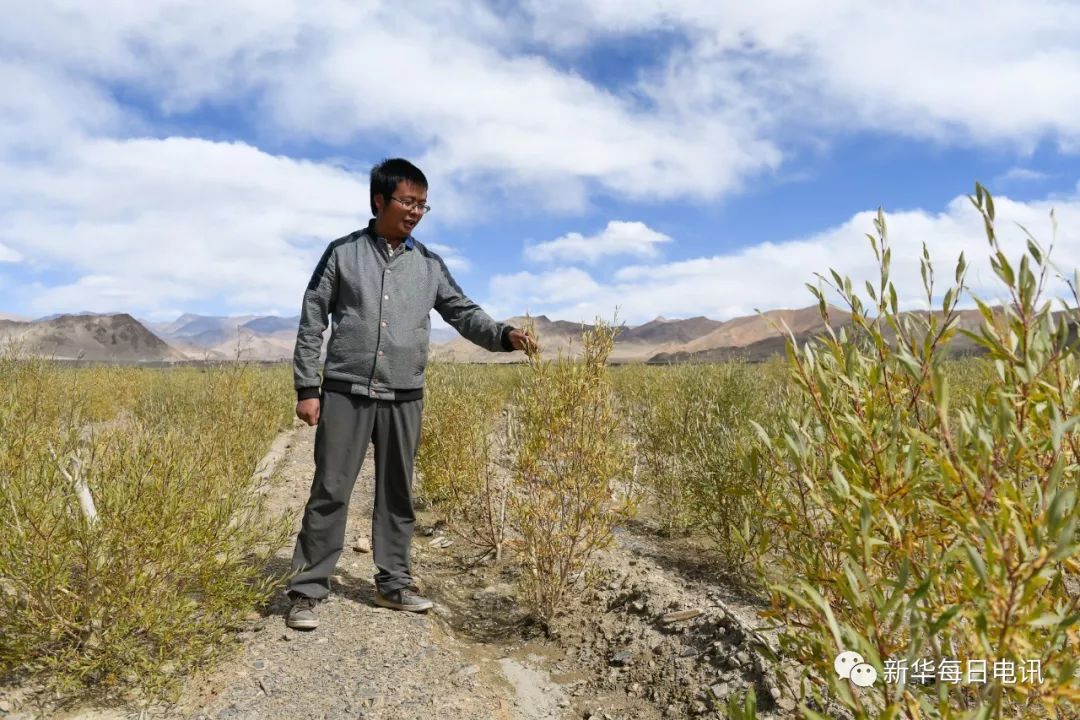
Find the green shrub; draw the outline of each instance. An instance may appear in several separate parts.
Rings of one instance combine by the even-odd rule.
[[[620,368],[615,375],[625,416],[629,417],[639,483],[648,496],[662,529],[667,532],[705,531],[715,542],[716,558],[730,570],[740,569],[760,548],[763,537],[758,504],[768,478],[760,467],[749,462],[758,439],[751,421],[773,428],[781,420],[788,390],[783,364],[777,360],[755,365],[737,362],[656,367]]]
[[[499,451],[496,435],[513,378],[502,369],[432,363],[427,374],[424,418],[417,464],[421,479],[421,492],[433,509],[450,527],[484,552],[500,560],[508,537],[507,505],[512,487],[512,477],[497,466]]]
[[[881,213],[871,244],[880,265],[880,282],[866,285],[871,305],[865,306],[849,281],[834,272],[832,286],[851,310],[853,326],[799,348],[792,339],[787,346],[792,378],[803,401],[779,437],[761,432],[767,448],[761,459],[773,476],[767,506],[771,553],[759,569],[771,579],[773,614],[785,624],[781,649],[804,666],[803,713],[816,718],[831,698],[856,717],[1021,717],[1076,714],[1080,693],[1076,682],[1077,594],[1074,585],[1078,568],[1076,485],[1080,467],[1080,441],[1075,430],[1080,408],[1080,368],[1066,317],[1054,317],[1042,294],[1050,265],[1034,238],[1017,266],[1011,264],[997,245],[992,198],[978,185],[973,202],[984,216],[994,270],[1010,294],[1011,303],[995,311],[977,300],[985,324],[971,336],[985,349],[994,371],[984,389],[969,386],[968,399],[958,403],[951,385],[945,346],[956,331],[956,305],[964,290],[965,261],[961,255],[953,286],[936,295],[933,270],[925,247],[922,261],[925,297],[942,309],[931,315],[899,314],[896,290],[889,277],[891,253]],[[986,684],[883,682],[862,690],[837,677],[831,663],[840,650],[855,650],[885,678],[886,663],[954,660],[1012,663],[1019,677],[1021,664],[1038,659],[1044,682],[1008,682],[988,676]],[[827,309],[823,291],[812,287],[825,317]]]
[[[617,368],[613,375],[620,402],[620,411],[628,425],[635,465],[632,476],[639,484],[662,531],[667,534],[680,534],[694,528],[697,520],[686,480],[689,448],[691,441],[686,429],[699,397],[694,395],[697,378],[707,366],[637,367]]]
[[[615,330],[598,321],[594,329],[583,334],[583,354],[575,359],[561,357],[554,361],[543,360],[536,351],[530,354],[531,373],[515,398],[518,451],[515,470],[516,486],[510,505],[514,528],[521,538],[522,591],[535,614],[549,629],[576,574],[584,570],[592,552],[610,543],[613,527],[633,509],[628,502],[613,503],[617,481],[624,480],[629,469],[629,456],[605,362],[614,344]]]
[[[287,524],[264,517],[252,473],[272,438],[289,420],[291,389],[287,370],[237,366],[207,370],[73,369],[6,356],[0,364],[0,676],[36,676],[65,696],[88,692],[129,698],[132,689],[149,698],[171,687],[181,674],[226,650],[230,627],[267,600],[275,581],[264,576],[264,558],[287,540]],[[87,487],[98,515],[92,520],[78,502],[77,485]]]

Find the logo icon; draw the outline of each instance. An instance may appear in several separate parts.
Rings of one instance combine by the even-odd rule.
[[[840,678],[847,679],[857,686],[863,688],[872,686],[877,681],[877,671],[873,666],[865,662],[864,658],[859,653],[852,651],[843,651],[834,658],[834,670]]]

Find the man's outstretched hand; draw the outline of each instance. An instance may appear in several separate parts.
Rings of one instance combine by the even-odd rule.
[[[514,349],[529,352],[536,348],[536,340],[527,331],[519,329],[512,329],[509,333],[509,339]]]
[[[310,426],[316,425],[319,421],[321,406],[321,402],[320,398],[316,397],[297,401],[296,412],[297,417],[305,422]]]

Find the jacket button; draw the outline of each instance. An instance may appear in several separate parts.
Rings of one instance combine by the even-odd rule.
[[[389,296],[388,295],[384,295],[384,300],[389,300]]]
[[[384,352],[380,350],[377,354],[380,356],[383,356],[384,354]]]
[[[381,325],[382,327],[386,327],[387,326],[387,322],[385,321],[381,321]]]

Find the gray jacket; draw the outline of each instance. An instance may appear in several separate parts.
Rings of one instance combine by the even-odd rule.
[[[508,335],[513,327],[495,321],[461,291],[441,258],[418,241],[409,236],[390,257],[388,243],[375,235],[373,220],[368,227],[331,242],[316,267],[304,296],[294,354],[294,383],[299,399],[319,397],[320,385],[380,399],[402,399],[418,397],[422,392],[430,335],[430,310],[434,308],[445,321],[471,342],[492,351],[512,351]],[[322,335],[332,314],[332,327],[321,384],[319,374]]]

